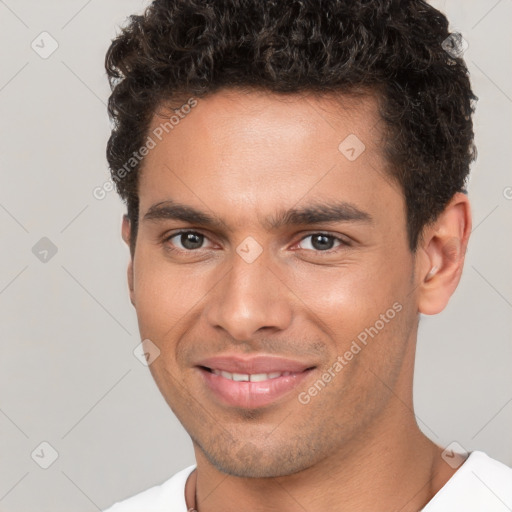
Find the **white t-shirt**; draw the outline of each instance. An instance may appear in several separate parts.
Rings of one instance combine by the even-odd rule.
[[[473,451],[459,468],[425,507],[420,512],[510,512],[512,508],[512,469],[480,451]],[[160,485],[151,488],[113,505],[103,512],[187,512],[184,494],[186,480],[196,466],[192,465],[181,471]]]

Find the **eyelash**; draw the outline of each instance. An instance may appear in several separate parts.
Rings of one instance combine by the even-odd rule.
[[[338,247],[349,247],[350,243],[340,238],[322,231],[308,234],[299,240],[296,245],[308,238],[317,235],[322,235],[341,243],[335,248],[323,251],[311,249],[300,249],[303,250],[312,251],[318,254],[330,255],[337,252]],[[169,235],[164,238],[164,243],[169,243],[171,239],[183,234],[196,234],[208,239],[206,235],[198,231],[188,230],[180,230]],[[167,249],[170,251],[188,255],[198,252],[202,249],[182,250],[168,244]]]

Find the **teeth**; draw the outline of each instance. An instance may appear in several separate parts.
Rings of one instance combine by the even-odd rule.
[[[242,381],[249,381],[249,375],[245,374],[243,374],[233,373],[231,379],[232,377],[232,380],[241,382]]]
[[[277,372],[254,374],[247,374],[233,373],[212,369],[212,373],[237,382],[259,382],[274,379],[282,376],[286,376],[290,375],[290,372]]]
[[[250,377],[250,381],[253,382],[259,382],[267,380],[270,378],[270,374],[266,374],[262,373],[263,374],[252,374]]]

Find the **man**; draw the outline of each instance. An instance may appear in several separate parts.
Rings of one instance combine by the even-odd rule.
[[[106,151],[114,183],[128,207],[121,231],[132,255],[127,277],[149,368],[163,396],[192,439],[197,463],[161,484],[110,507],[109,512],[359,511],[503,511],[512,509],[512,469],[476,450],[467,456],[443,449],[420,432],[413,411],[412,386],[419,313],[434,315],[444,310],[460,279],[472,222],[465,183],[475,152],[471,117],[474,99],[465,65],[457,52],[457,37],[449,33],[446,17],[423,1],[264,0],[155,0],[141,16],[134,16],[108,50],[106,66],[112,89],[108,109],[115,126]]]

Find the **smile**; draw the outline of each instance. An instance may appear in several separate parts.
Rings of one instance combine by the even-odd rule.
[[[237,382],[260,382],[275,379],[284,376],[290,375],[290,372],[279,372],[265,373],[249,374],[233,373],[212,369],[212,373]]]
[[[256,408],[274,405],[292,397],[294,389],[309,376],[317,366],[288,359],[270,356],[257,356],[248,358],[226,354],[201,361],[196,367],[199,372],[206,393],[221,407]]]

